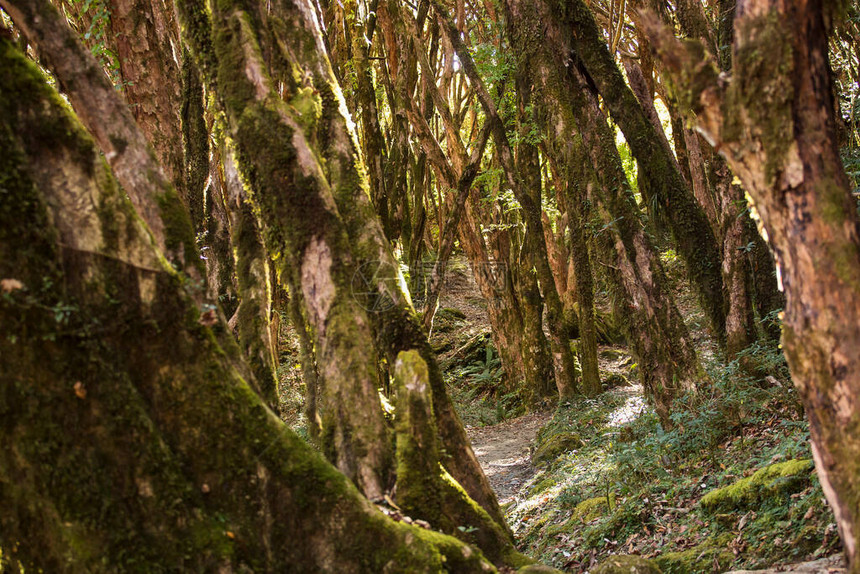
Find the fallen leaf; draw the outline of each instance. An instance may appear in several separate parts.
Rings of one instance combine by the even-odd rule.
[[[85,387],[81,381],[77,381],[74,385],[74,391],[76,396],[80,399],[85,399],[87,395],[87,391]]]

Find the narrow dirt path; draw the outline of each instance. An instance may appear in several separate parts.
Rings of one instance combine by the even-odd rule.
[[[547,423],[552,416],[551,411],[533,413],[491,426],[467,429],[475,453],[490,483],[502,504],[511,500],[525,483],[536,471],[532,464],[529,450],[540,428]]]

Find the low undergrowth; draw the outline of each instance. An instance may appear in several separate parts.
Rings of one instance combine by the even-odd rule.
[[[487,329],[474,329],[462,312],[452,308],[443,308],[438,311],[434,320],[434,334],[431,341],[440,358],[440,363],[451,399],[457,406],[458,412],[465,425],[480,427],[496,424],[524,412],[518,389],[511,389],[505,380],[503,366]]]
[[[611,555],[637,555],[653,559],[663,573],[723,572],[730,569],[755,568],[822,557],[838,550],[839,542],[834,521],[812,467],[808,429],[793,388],[773,376],[764,381],[749,377],[735,363],[717,369],[709,386],[679,400],[671,431],[661,429],[654,413],[643,401],[638,387],[615,388],[594,399],[579,399],[560,406],[550,423],[539,433],[536,452],[563,436],[570,447],[549,460],[544,457],[543,467],[505,511],[524,552],[556,567],[573,572],[587,571]],[[745,360],[754,359],[779,375],[783,374],[776,352],[756,347]]]

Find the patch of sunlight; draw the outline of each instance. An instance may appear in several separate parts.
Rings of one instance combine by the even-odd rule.
[[[639,417],[646,410],[646,405],[642,394],[631,394],[627,399],[624,404],[617,408],[609,414],[606,425],[608,427],[617,427],[630,422]]]

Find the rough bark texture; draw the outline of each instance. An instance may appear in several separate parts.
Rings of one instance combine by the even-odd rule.
[[[320,33],[312,11],[304,3],[282,0],[278,5],[277,13],[293,26],[287,26],[272,18],[271,28],[282,56],[294,69],[304,66],[307,85],[294,87],[296,95],[319,92],[320,120],[310,130],[314,135],[335,203],[345,225],[358,273],[367,280],[369,270],[375,269],[369,290],[362,302],[365,309],[373,309],[368,318],[380,352],[392,366],[399,351],[418,350],[428,365],[438,428],[446,451],[445,466],[470,495],[496,519],[500,525],[506,525],[497,500],[472,450],[462,425],[447,394],[438,363],[412,304],[398,263],[394,258],[370,198],[365,169],[361,160],[356,136],[342,96],[320,43]],[[318,356],[319,365],[326,363]],[[353,275],[353,288],[357,278]]]
[[[582,167],[589,161],[581,146],[576,146],[570,167],[574,180],[567,182],[567,193],[570,209],[570,221],[569,226],[571,237],[572,256],[576,277],[576,289],[578,302],[579,344],[579,354],[582,373],[582,388],[585,395],[592,397],[602,392],[599,370],[597,347],[597,334],[595,318],[593,275],[589,247],[585,231],[591,213],[586,186],[591,178],[587,168]]]
[[[0,263],[0,277],[21,283],[0,297],[0,446],[0,547],[16,549],[15,557],[29,571],[64,572],[250,571],[435,572],[456,568],[468,573],[494,571],[479,553],[448,536],[385,519],[347,480],[277,419],[230,365],[239,348],[221,347],[189,293],[189,284],[165,263],[143,224],[121,192],[94,145],[37,68],[0,37]]]
[[[583,0],[573,0],[567,3],[553,0],[543,3],[548,9],[546,38],[560,54],[573,54],[585,70],[588,78],[597,88],[611,116],[623,133],[642,171],[648,174],[649,187],[667,220],[679,252],[685,263],[691,280],[698,292],[700,302],[710,322],[715,338],[721,340],[724,332],[725,314],[719,248],[707,219],[683,180],[677,163],[625,81],[604,41],[589,9]]]
[[[239,302],[233,318],[240,345],[247,357],[256,379],[256,386],[262,397],[271,408],[277,412],[278,406],[278,393],[276,371],[276,344],[270,328],[274,311],[272,307],[273,288],[267,252],[262,242],[260,223],[245,192],[246,185],[241,179],[232,153],[226,148],[221,160],[223,164],[225,203],[230,221],[232,250]]]
[[[322,107],[319,96],[299,88],[289,104],[279,97],[262,58],[256,33],[251,24],[253,15],[226,3],[213,5],[211,24],[200,2],[184,2],[180,5],[185,35],[201,64],[204,77],[220,98],[236,149],[239,170],[255,194],[254,200],[267,226],[263,229],[265,245],[281,277],[290,277],[290,268],[295,269],[314,335],[327,407],[323,417],[325,431],[339,469],[356,482],[370,499],[383,496],[391,469],[391,453],[377,391],[376,357],[368,317],[352,294],[351,283],[357,271],[346,229],[332,197],[332,189],[340,183],[325,176],[311,141],[306,136],[321,118]]]
[[[750,0],[737,3],[732,82],[721,82],[716,65],[704,57],[700,44],[676,42],[669,33],[655,28],[653,36],[666,67],[674,72],[680,95],[698,115],[697,125],[727,160],[754,200],[780,266],[786,297],[782,345],[809,418],[813,450],[819,477],[836,517],[851,572],[860,572],[860,429],[860,267],[860,227],[853,198],[837,151],[832,86],[828,61],[828,27],[836,9],[829,3],[802,0],[782,3]]]
[[[396,418],[397,448],[397,504],[411,517],[426,520],[433,528],[479,546],[488,558],[498,565],[523,566],[533,561],[518,553],[506,532],[478,505],[472,500],[440,464],[438,440],[433,412],[427,365],[416,350],[399,353],[394,368],[397,398]]]
[[[534,262],[547,310],[547,316],[556,385],[560,398],[567,398],[576,394],[577,380],[574,358],[563,325],[564,313],[549,263],[543,234],[540,205],[527,187],[516,167],[514,155],[503,123],[497,112],[495,104],[487,91],[471,56],[444,5],[438,0],[431,0],[440,18],[440,24],[452,45],[468,78],[473,85],[478,99],[490,123],[497,156],[505,174],[506,182],[522,208],[523,216],[530,231],[528,235],[528,247],[534,258]]]
[[[183,153],[181,133],[182,83],[180,64],[174,55],[173,46],[179,46],[178,30],[172,8],[162,0],[110,0],[106,3],[110,13],[110,33],[104,40],[111,43],[117,56],[122,93],[132,112],[138,125],[152,146],[164,171],[183,196],[184,187]]]
[[[377,349],[393,364],[398,352],[416,348],[429,365],[437,424],[448,454],[443,462],[464,489],[503,526],[504,522],[497,500],[475,457],[455,410],[448,399],[439,367],[404,288],[404,282],[374,212],[356,140],[341,92],[327,59],[313,8],[308,3],[283,0],[270,12],[245,15],[221,6],[211,33],[198,3],[190,4],[184,14],[189,37],[224,102],[240,157],[246,153],[246,170],[266,221],[294,221],[296,226],[285,235],[280,226],[269,224],[264,230],[265,244],[277,266],[290,253],[301,269],[301,289],[316,342],[322,387],[336,407],[323,414],[324,427],[336,429],[334,445],[361,444],[353,453],[367,458],[366,470],[376,466],[383,475],[387,466],[386,442],[376,442],[385,431],[376,394],[376,351],[363,334],[367,328],[374,335]],[[274,72],[287,83],[286,103],[277,96],[259,52],[271,51]],[[250,23],[258,18],[270,33],[261,49]],[[352,455],[338,447],[339,466],[350,468]],[[360,474],[381,494],[382,481]],[[319,200],[308,194],[308,185],[317,189]],[[359,398],[358,393],[367,408],[355,409]],[[271,154],[272,149],[284,150],[281,156]],[[358,420],[354,427],[347,422],[352,416]],[[221,55],[217,61],[211,47]]]
[[[64,19],[48,0],[3,0],[0,6],[9,13],[15,23],[42,53],[82,121],[95,138],[127,194],[146,223],[157,243],[171,262],[198,278],[203,276],[202,264],[197,253],[194,230],[187,212],[170,180],[166,177],[144,135],[137,126],[129,110],[92,55],[79,41]]]
[[[658,256],[642,225],[611,131],[597,101],[597,97],[575,65],[570,67],[565,53],[545,48],[555,44],[540,41],[540,31],[547,30],[539,23],[548,21],[549,15],[545,4],[508,0],[505,6],[519,27],[512,40],[522,53],[533,52],[533,68],[546,96],[554,101],[556,113],[549,122],[555,129],[554,136],[559,154],[555,164],[564,165],[577,161],[576,146],[583,144],[593,167],[593,174],[585,181],[578,181],[605,226],[598,234],[595,242],[615,294],[616,312],[640,365],[640,375],[647,395],[653,403],[663,425],[671,426],[670,416],[672,402],[676,394],[683,389],[694,388],[699,375],[698,361],[691,340],[678,310],[666,286],[666,279]]]

